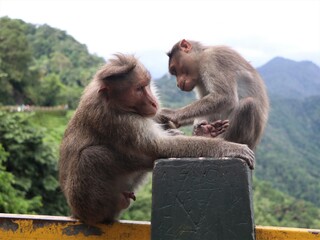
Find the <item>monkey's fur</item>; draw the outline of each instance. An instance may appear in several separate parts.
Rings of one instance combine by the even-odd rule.
[[[143,116],[137,112],[126,111],[126,104],[130,105],[133,99],[126,99],[126,96],[121,96],[123,89],[132,87],[141,81],[150,80],[150,75],[145,68],[134,56],[118,54],[104,65],[96,74],[90,83],[85,89],[77,109],[69,123],[64,135],[60,150],[59,177],[61,188],[71,209],[73,216],[89,224],[104,222],[112,222],[117,219],[120,213],[125,208],[120,204],[123,192],[132,191],[137,187],[147,172],[152,170],[155,160],[160,158],[181,157],[240,157],[252,168],[254,164],[254,156],[252,151],[245,145],[228,142],[221,139],[214,139],[201,137],[169,136],[152,118],[156,112],[149,116]],[[109,87],[112,86],[113,91],[107,93],[101,90]],[[138,109],[139,105],[133,108]],[[119,98],[123,99],[120,103]]]
[[[187,91],[196,90],[198,100],[182,108],[175,110],[164,109],[160,114],[163,119],[167,119],[173,122],[178,126],[190,124],[195,120],[195,124],[200,121],[204,120],[211,122],[221,119],[229,119],[229,126],[224,133],[219,136],[226,140],[239,143],[246,144],[252,149],[255,149],[261,138],[268,118],[269,106],[269,101],[264,83],[259,74],[240,54],[228,47],[224,46],[205,46],[195,41],[188,41],[183,39],[174,45],[168,54],[169,58],[169,70],[171,74],[176,75],[178,85],[182,90]]]

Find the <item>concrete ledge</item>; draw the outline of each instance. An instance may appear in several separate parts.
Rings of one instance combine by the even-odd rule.
[[[244,162],[238,159],[229,159],[195,158],[183,159],[161,159],[156,162],[153,173],[153,181],[151,235],[151,240],[239,240],[251,240],[255,239],[252,199],[251,171]]]

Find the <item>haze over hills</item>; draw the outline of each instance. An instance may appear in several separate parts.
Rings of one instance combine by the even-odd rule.
[[[263,77],[267,87],[270,94],[278,96],[284,98],[297,98],[301,99],[305,97],[316,95],[320,95],[320,69],[317,65],[312,62],[308,61],[304,61],[298,62],[280,57],[276,57],[264,65],[258,68],[258,70]]]

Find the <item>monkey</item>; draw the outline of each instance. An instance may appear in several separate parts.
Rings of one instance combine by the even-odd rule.
[[[269,107],[269,101],[264,83],[258,72],[238,53],[229,47],[225,46],[205,46],[199,42],[195,41],[190,41],[183,39],[174,45],[167,54],[169,58],[169,72],[176,77],[177,85],[182,91],[190,91],[195,90],[198,99],[192,103],[179,109],[165,109],[164,107],[158,115],[159,122],[164,123],[170,121],[177,127],[194,123],[195,128],[199,126],[196,124],[202,121],[211,122],[220,119],[229,119],[229,126],[219,137],[232,142],[246,144],[254,151],[260,140],[265,128],[268,117]]]
[[[254,168],[254,153],[246,145],[229,142],[219,138],[213,138],[186,136],[182,135],[172,136],[165,131],[153,118],[160,109],[157,97],[153,92],[153,84],[150,73],[138,59],[133,55],[117,53],[104,64],[96,73],[90,82],[85,88],[77,108],[66,129],[60,147],[59,170],[59,181],[61,189],[67,201],[73,217],[87,224],[92,225],[98,223],[112,223],[116,221],[124,210],[136,199],[134,192],[143,181],[146,174],[152,170],[156,159],[164,158],[201,157],[210,157],[217,158],[228,157],[239,158],[252,169]]]

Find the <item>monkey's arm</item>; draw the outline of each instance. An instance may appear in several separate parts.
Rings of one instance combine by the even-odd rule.
[[[237,101],[235,97],[230,96],[230,94],[226,95],[215,93],[210,93],[202,98],[186,106],[176,110],[168,109],[162,109],[159,115],[165,120],[174,122],[177,127],[187,125],[192,123],[195,118],[205,116],[216,113],[226,113],[231,111],[236,105]]]
[[[180,136],[173,136],[169,137],[166,137],[159,139],[157,150],[157,158],[188,157],[214,157],[218,158],[225,157],[234,157],[239,158],[243,160],[248,164],[251,169],[253,169],[255,160],[253,151],[249,149],[246,145],[229,142],[223,140],[218,138],[192,137]]]

